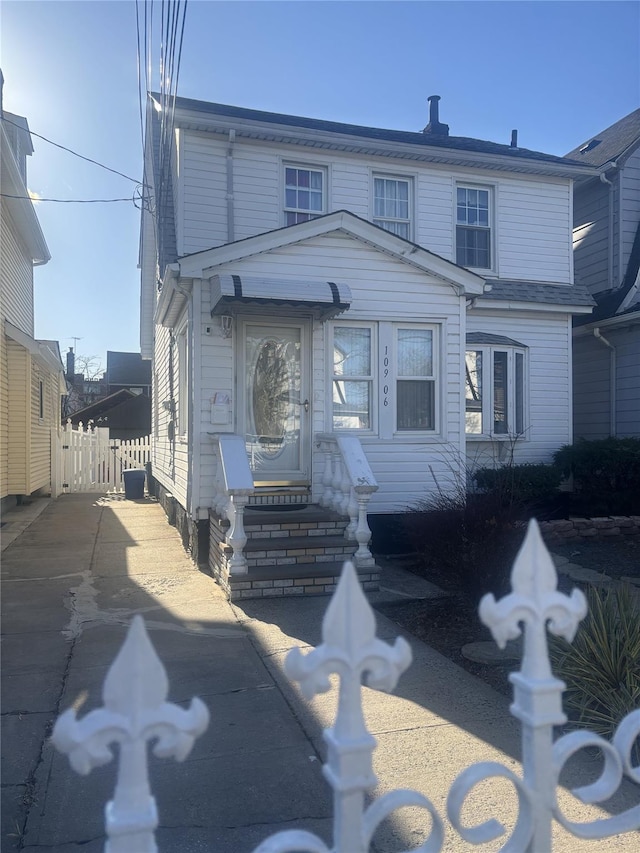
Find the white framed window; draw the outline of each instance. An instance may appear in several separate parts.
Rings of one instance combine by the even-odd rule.
[[[438,419],[437,405],[438,395],[438,325],[395,323],[384,321],[376,324],[334,322],[330,346],[333,354],[331,423],[334,430],[357,430],[368,431],[389,438],[396,434],[437,432]]]
[[[291,164],[284,164],[284,213],[285,225],[291,225],[317,218],[326,212],[326,195],[327,173],[326,169],[322,167],[313,167]]]
[[[374,354],[373,325],[355,325],[337,324],[333,327],[332,346],[333,359],[332,376],[332,428],[338,430],[348,429],[369,430],[373,429],[373,388]]]
[[[38,382],[39,391],[38,402],[39,420],[43,421],[44,417],[45,399],[45,394],[44,383],[42,379],[39,379]]]
[[[411,179],[391,176],[373,175],[373,223],[405,239],[410,239],[411,235]]]
[[[492,231],[492,208],[493,196],[491,187],[487,187],[457,184],[456,189],[456,263],[461,266],[482,269],[493,269]]]
[[[473,343],[474,335],[469,335],[465,357],[465,416],[466,434],[471,437],[505,438],[522,435],[526,430],[526,347],[515,342],[511,345]]]
[[[425,327],[405,327],[399,326],[396,330],[396,428],[397,432],[410,431],[434,431],[436,423],[436,364],[434,344],[435,329]]]

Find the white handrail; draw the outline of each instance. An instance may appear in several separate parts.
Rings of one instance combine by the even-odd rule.
[[[367,508],[372,495],[378,490],[378,485],[370,467],[360,440],[355,436],[346,436],[329,433],[318,433],[315,438],[325,458],[322,481],[323,491],[319,501],[321,505],[332,509],[342,515],[350,518],[345,533],[348,539],[357,541],[358,548],[353,558],[359,569],[376,565],[368,545],[372,535],[367,520]]]
[[[249,464],[244,437],[229,433],[209,433],[217,448],[217,466],[215,484],[214,507],[220,516],[227,518],[231,524],[225,538],[233,550],[229,565],[229,572],[233,575],[248,573],[248,566],[244,551],[247,540],[244,524],[244,511],[250,496],[255,490],[253,477]]]

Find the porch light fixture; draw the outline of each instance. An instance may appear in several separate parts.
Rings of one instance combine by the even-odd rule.
[[[221,331],[224,338],[230,338],[232,334],[233,317],[229,315],[221,315],[220,320]]]

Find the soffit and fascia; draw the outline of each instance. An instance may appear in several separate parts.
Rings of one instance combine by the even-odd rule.
[[[3,126],[0,130],[1,148],[1,169],[0,182],[4,196],[3,204],[13,220],[31,256],[30,260],[37,265],[47,263],[51,257],[39,222],[35,212],[33,201],[28,196],[28,191],[16,162],[12,148]],[[19,196],[11,199],[10,195]]]
[[[245,117],[247,112],[258,113],[235,108],[236,115],[217,114],[202,108],[220,106],[193,101],[189,104],[201,104],[200,108],[181,106],[187,99],[178,99],[174,126],[195,131],[226,135],[233,129],[235,137],[329,150],[464,167],[569,178],[584,177],[597,174],[597,169],[560,157],[465,137],[432,137],[418,133],[359,127],[292,116],[277,117],[287,121],[283,124],[273,120],[273,114],[265,113],[266,119],[260,120]],[[293,122],[297,119],[305,123],[297,127]]]

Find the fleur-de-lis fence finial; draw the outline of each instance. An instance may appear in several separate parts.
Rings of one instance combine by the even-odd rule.
[[[330,675],[339,675],[338,709],[334,725],[323,733],[328,747],[328,759],[322,770],[334,792],[334,841],[331,853],[367,853],[372,837],[380,823],[394,811],[402,807],[417,806],[429,810],[432,820],[431,835],[415,852],[435,853],[441,849],[443,834],[442,821],[430,801],[416,791],[395,791],[375,801],[364,811],[364,796],[378,783],[371,764],[376,741],[366,728],[362,705],[362,680],[372,689],[393,691],[399,677],[411,663],[411,650],[404,638],[397,638],[393,647],[375,637],[375,617],[359,583],[353,563],[347,562],[323,621],[322,644],[305,655],[297,648],[292,649],[285,662],[285,673],[299,683],[304,696],[308,699],[331,688]],[[257,848],[255,853],[284,853],[303,850],[307,853],[330,853],[324,842],[312,834],[286,830],[273,836]]]
[[[113,757],[110,745],[117,742],[120,746],[120,758],[115,795],[105,808],[107,839],[104,853],[153,853],[157,850],[154,834],[158,821],[155,800],[150,792],[147,762],[147,741],[157,737],[153,750],[158,757],[174,757],[180,762],[187,757],[195,740],[208,727],[209,711],[199,699],[193,698],[188,711],[167,702],[168,684],[166,673],[149,639],[141,616],[135,616],[124,643],[109,671],[103,689],[103,706],[77,721],[75,710],[69,708],[58,720],[52,733],[52,743],[62,752],[68,754],[72,767],[81,774],[86,775],[95,767],[108,763]]]
[[[520,806],[517,824],[510,839],[511,849],[531,853],[552,850],[551,829],[554,818],[577,837],[600,838],[640,827],[640,806],[608,819],[582,824],[569,822],[559,810],[556,793],[563,764],[580,749],[595,746],[601,750],[605,760],[601,776],[595,783],[572,792],[586,803],[602,802],[612,796],[618,788],[625,773],[636,781],[640,781],[640,768],[631,765],[633,743],[640,732],[640,710],[628,715],[621,723],[611,743],[589,732],[572,732],[553,742],[553,727],[566,723],[561,698],[565,686],[551,671],[546,631],[572,642],[581,619],[588,613],[584,594],[575,588],[569,597],[557,590],[557,576],[552,559],[543,541],[536,520],[531,520],[525,540],[515,561],[511,576],[512,592],[497,602],[493,595],[486,595],[480,602],[480,618],[489,628],[501,649],[508,640],[525,634],[521,671],[510,674],[515,700],[511,707],[512,714],[521,721],[523,780],[500,765],[478,764],[463,771],[452,787],[447,804],[450,821],[465,839],[478,843],[500,836],[504,829],[494,820],[470,830],[462,825],[460,818],[462,804],[467,794],[478,781],[495,775],[510,778],[517,790]]]

